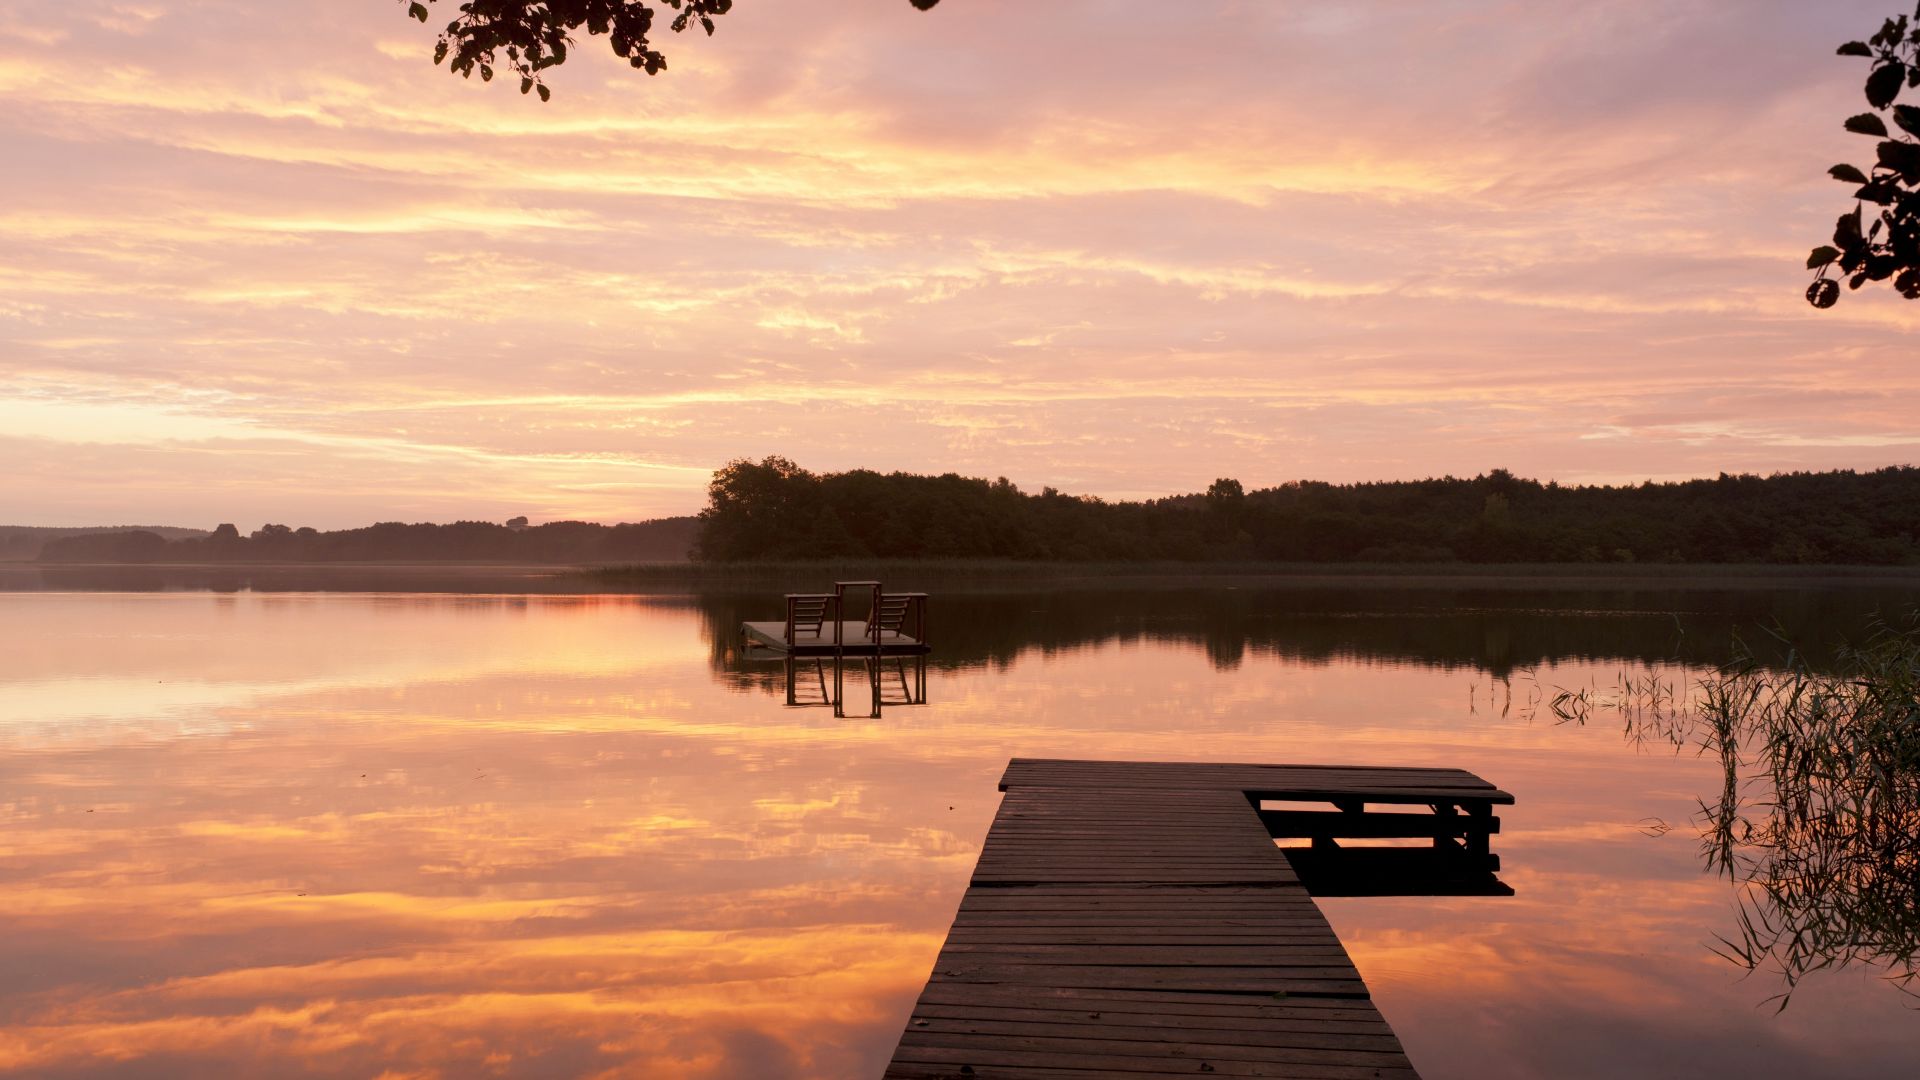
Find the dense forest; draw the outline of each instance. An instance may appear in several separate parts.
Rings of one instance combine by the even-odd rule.
[[[686,561],[699,525],[691,516],[629,524],[603,525],[569,520],[528,527],[522,518],[508,524],[468,521],[445,524],[382,523],[358,529],[327,531],[270,524],[244,536],[230,523],[202,536],[170,540],[148,529],[75,535],[46,543],[39,560],[62,563],[149,563],[458,562],[584,564]]]
[[[456,522],[448,525],[387,523],[336,532],[269,524],[247,536],[227,524],[208,534],[138,529],[32,538],[44,563],[182,563],[456,562],[589,564],[820,559],[985,559],[1054,562],[1574,563],[1627,562],[1920,565],[1920,468],[1753,475],[1612,487],[1545,484],[1498,469],[1477,477],[1337,485],[1307,480],[1249,492],[1235,479],[1219,479],[1204,492],[1137,502],[1112,502],[1045,489],[1030,495],[1005,480],[874,472],[812,473],[783,458],[732,462],[714,474],[702,514],[633,524]]]
[[[874,472],[812,473],[783,458],[735,461],[713,475],[696,557],[717,562],[827,558],[975,558],[1064,561],[1507,562],[1546,563],[1659,562],[1900,565],[1920,563],[1920,468],[1721,476],[1711,479],[1619,486],[1566,486],[1520,478],[1500,468],[1476,477],[1336,485],[1309,480],[1246,492],[1237,480],[1219,479],[1205,492],[1138,502],[1111,502],[1047,490],[1029,495],[1005,480]]]

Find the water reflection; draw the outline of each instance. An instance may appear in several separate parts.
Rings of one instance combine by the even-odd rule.
[[[1900,1076],[1920,1065],[1920,1025],[1885,986],[1841,972],[1810,977],[1783,1018],[1755,1011],[1756,991],[1699,946],[1726,918],[1726,883],[1703,874],[1685,829],[1649,836],[1642,819],[1683,822],[1720,780],[1714,759],[1622,746],[1616,731],[1557,725],[1468,704],[1504,671],[1553,687],[1605,681],[1630,657],[1683,655],[1746,609],[1716,610],[1695,592],[1673,598],[1685,634],[1651,595],[1626,597],[1641,615],[1576,600],[1544,646],[1530,628],[1551,619],[1545,597],[1487,595],[1479,608],[1450,614],[1437,593],[1357,598],[1344,615],[1332,597],[1220,597],[1232,619],[1172,590],[942,598],[942,650],[926,660],[924,706],[874,717],[856,691],[872,674],[849,670],[843,710],[784,708],[786,670],[724,652],[742,607],[763,598],[270,594],[10,594],[0,604],[0,1074],[37,1077],[227,1075],[850,1077],[876,1074],[936,953],[998,801],[995,782],[1009,756],[1454,764],[1516,794],[1499,840],[1514,898],[1349,898],[1322,903],[1425,1076],[1609,1076],[1623,1073]],[[1870,606],[1863,598],[1802,598],[1812,621]]]
[[[780,659],[785,683],[785,704],[791,708],[830,708],[837,719],[857,714],[872,719],[880,719],[886,706],[917,706],[927,704],[927,658],[925,654],[908,657],[796,657],[788,654]],[[849,712],[848,697],[850,672],[853,687],[864,691]]]
[[[1885,608],[1920,603],[1920,578],[1900,584],[1674,588],[1656,583],[1556,589],[1441,580],[1412,586],[1389,579],[1366,586],[1331,587],[1304,578],[1287,583],[1205,588],[1144,586],[958,593],[940,596],[943,629],[935,669],[1010,665],[1026,653],[1048,655],[1110,643],[1197,647],[1217,670],[1230,673],[1248,662],[1277,659],[1327,664],[1349,661],[1408,662],[1448,669],[1476,669],[1506,680],[1570,661],[1709,667],[1725,662],[1742,630],[1777,622],[1806,650],[1801,655],[1816,665],[1831,660],[1829,645]],[[715,670],[733,674],[745,670],[736,632],[743,620],[764,616],[768,598],[760,593],[705,592],[697,596],[654,598],[653,602],[698,609]],[[1782,649],[1763,660],[1784,661]]]
[[[1882,972],[1899,988],[1920,998],[1920,762],[1920,615],[1893,625],[1877,624],[1860,644],[1833,645],[1829,671],[1812,668],[1794,649],[1778,667],[1762,664],[1743,646],[1723,668],[1709,673],[1627,677],[1608,694],[1562,693],[1550,705],[1561,721],[1585,723],[1598,711],[1622,715],[1629,741],[1692,748],[1719,765],[1718,784],[1698,799],[1701,850],[1705,865],[1733,881],[1736,928],[1717,934],[1713,951],[1749,971],[1767,970],[1779,980],[1778,1006],[1784,1011],[1801,981],[1818,972],[1857,965]]]

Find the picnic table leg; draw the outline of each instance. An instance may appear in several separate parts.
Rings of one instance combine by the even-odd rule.
[[[1477,804],[1468,808],[1469,822],[1466,837],[1466,847],[1468,854],[1482,860],[1490,856],[1490,842],[1492,809],[1490,804]]]

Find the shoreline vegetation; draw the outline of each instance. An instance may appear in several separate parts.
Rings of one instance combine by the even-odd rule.
[[[46,540],[34,561],[40,564],[149,565],[298,565],[415,563],[425,565],[487,564],[572,566],[621,562],[665,562],[683,559],[699,533],[699,519],[688,516],[612,525],[573,521],[530,525],[524,517],[504,523],[465,521],[448,524],[387,522],[356,529],[325,531],[270,523],[244,536],[231,524],[222,524],[210,533],[171,539],[150,530],[87,533]]]
[[[1224,595],[1383,595],[1396,591],[1470,596],[1500,594],[1584,594],[1605,605],[1639,608],[1642,595],[1687,592],[1805,594],[1873,592],[1905,597],[1920,591],[1920,567],[1766,565],[1223,563],[1043,563],[983,560],[859,560],[739,563],[650,563],[611,565],[387,560],[366,562],[126,563],[0,563],[0,591],[192,591],[286,593],[453,593],[507,596],[752,596],[762,605],[786,592],[826,590],[834,580],[881,580],[894,591],[919,591],[951,596],[1070,594],[1106,591]]]
[[[947,587],[1015,585],[1182,583],[1191,581],[1336,584],[1383,581],[1399,584],[1535,585],[1549,583],[1614,585],[1646,583],[1667,587],[1725,587],[1827,582],[1920,584],[1920,566],[1752,564],[1411,563],[1325,563],[1255,561],[1206,563],[1158,561],[1080,563],[965,559],[772,560],[731,563],[650,563],[576,568],[570,575],[611,587],[639,588],[670,585],[768,587],[847,580],[882,580],[890,586],[909,590],[921,584]]]
[[[1699,566],[1920,567],[1920,467],[1746,476],[1620,486],[1566,486],[1521,478],[1499,468],[1475,477],[1337,485],[1307,481],[1247,492],[1236,479],[1217,479],[1205,492],[1130,503],[1067,495],[1050,488],[1030,495],[1006,480],[859,471],[815,474],[781,457],[734,461],[714,473],[701,514],[611,526],[577,521],[398,523],[329,532],[270,523],[246,536],[227,523],[209,533],[168,537],[150,528],[42,538],[22,529],[19,543],[41,543],[34,561],[42,565],[500,564],[603,567],[608,580],[678,577],[762,578],[797,567],[816,577],[843,567],[910,567],[918,577],[950,576],[984,568],[996,576],[1352,574],[1461,575],[1463,566],[1505,567],[1490,576],[1511,576],[1533,565],[1600,575],[1599,567],[1637,567],[1635,574],[1671,579],[1651,566],[1687,567],[1674,576],[1699,576]]]

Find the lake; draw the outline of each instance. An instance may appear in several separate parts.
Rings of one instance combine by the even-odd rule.
[[[1494,841],[1512,897],[1323,898],[1320,902],[1416,1065],[1427,1077],[1890,1076],[1920,1073],[1920,1010],[1872,968],[1850,967],[1808,979],[1776,1015],[1777,977],[1747,973],[1708,949],[1735,929],[1734,885],[1703,867],[1698,801],[1718,793],[1719,762],[1646,733],[1622,684],[1685,687],[1771,619],[1815,651],[1920,598],[1917,580],[1230,580],[935,590],[927,670],[888,663],[880,693],[926,703],[873,707],[867,668],[844,672],[842,709],[790,706],[783,665],[743,654],[732,634],[743,617],[778,618],[780,590],[601,596],[530,573],[491,577],[136,574],[98,579],[10,569],[0,580],[0,1074],[39,1077],[856,1077],[877,1075],[932,964],[998,801],[996,780],[1011,756],[1453,766],[1473,771],[1518,797]],[[1599,706],[1582,724],[1555,717],[1554,695],[1584,689]],[[832,673],[800,667],[795,698],[815,698]]]

